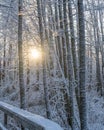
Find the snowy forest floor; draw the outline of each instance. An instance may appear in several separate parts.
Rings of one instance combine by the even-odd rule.
[[[91,90],[87,92],[87,98],[88,110],[87,108],[88,114],[88,118],[89,130],[104,130],[104,101],[103,97],[98,96],[98,94],[95,90]]]

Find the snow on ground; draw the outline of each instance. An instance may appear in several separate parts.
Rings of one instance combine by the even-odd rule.
[[[87,98],[88,110],[87,108],[88,116],[88,122],[89,130],[104,130],[104,101],[103,97],[100,97],[96,91],[96,89],[95,91],[93,86],[92,90],[90,89],[91,90],[87,90]],[[31,95],[30,98],[31,103],[30,101],[29,103],[29,111],[34,113],[39,114],[43,116],[45,113],[45,109],[44,105],[43,98],[42,99],[39,95],[39,91],[35,91],[33,92],[33,90],[32,89],[30,93],[34,93]],[[14,105],[19,106],[18,102],[20,102],[17,99],[18,96],[15,97],[15,100],[11,101],[9,100],[11,100],[10,96],[9,98],[7,94],[6,96],[0,98],[0,100],[4,101],[13,105],[16,104]],[[3,117],[3,113],[1,111],[0,114],[1,112],[0,117]],[[78,116],[76,113],[76,117]],[[12,92],[15,94],[17,93]],[[35,96],[35,97],[33,96],[34,94]],[[14,124],[16,123],[11,123]],[[40,112],[41,110],[41,114]],[[13,120],[12,122],[14,122]],[[33,97],[35,98],[32,98]]]
[[[89,91],[87,94],[88,108],[87,112],[88,110],[88,120],[89,130],[104,130],[104,101],[103,97],[98,96],[97,92],[93,90]]]

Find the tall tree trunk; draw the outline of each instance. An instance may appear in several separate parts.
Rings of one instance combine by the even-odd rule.
[[[76,50],[75,40],[74,27],[73,15],[72,10],[71,0],[68,0],[68,7],[69,13],[68,11],[69,19],[70,25],[69,23],[70,28],[71,42],[72,55],[73,59],[73,64],[74,70],[75,80],[78,81],[78,67],[77,63]]]
[[[43,60],[43,64],[42,62],[43,68],[43,80],[44,94],[45,102],[46,110],[46,114],[47,118],[50,118],[50,113],[48,100],[47,96],[48,97],[47,85],[46,78],[46,59],[45,55],[42,56]],[[45,45],[44,39],[44,37],[43,32],[44,34],[43,29],[43,22],[42,24],[43,20],[42,16],[43,18],[42,14],[41,10],[42,12],[41,8],[42,10],[42,1],[41,0],[37,0],[37,6],[38,12],[39,26],[39,31],[41,43],[41,46],[44,53],[45,53],[45,46],[44,43]]]
[[[86,105],[86,96],[85,81],[85,32],[84,17],[84,11],[83,4],[83,0],[78,0],[78,11],[79,27],[79,76],[80,80],[79,78],[80,82],[79,80],[80,92],[80,116],[81,126],[81,130],[87,130],[87,115],[86,108],[87,110]]]
[[[102,35],[101,39],[102,41],[101,45],[101,49],[102,63],[102,94],[104,97],[104,35],[103,26],[104,28],[103,21],[103,11],[102,10],[100,11],[99,9],[99,18],[100,22],[101,34]],[[98,2],[99,2],[99,1],[98,0]]]
[[[18,50],[19,64],[19,80],[20,94],[20,108],[21,108],[25,109],[26,105],[25,100],[25,88],[24,83],[23,68],[23,48],[22,33],[22,17],[23,13],[22,15],[23,6],[23,2],[24,1],[20,0],[18,2]]]
[[[63,58],[62,62],[63,60],[62,67],[65,77],[66,79],[68,76],[68,72],[67,59],[67,52],[66,47],[67,49],[66,45],[65,36],[64,29],[64,25],[62,11],[63,13],[62,9],[63,11],[63,2],[65,1],[61,0],[58,0],[58,4],[59,16],[59,31],[61,31],[61,35],[63,36],[60,36],[60,41],[62,42],[60,42],[62,49],[62,56],[61,57]]]
[[[94,9],[94,4],[95,6],[94,2],[92,3],[93,9],[93,15],[92,13],[93,17],[93,21],[94,19],[93,23],[94,35],[95,45],[96,59],[96,73],[97,85],[97,89],[100,93],[101,96],[102,94],[102,86],[101,73],[100,68],[101,70],[100,65],[100,60],[99,58],[100,54],[99,56],[100,48],[100,42],[99,33],[99,29],[98,25],[99,27],[98,23],[98,19],[97,14]]]
[[[68,85],[69,89],[68,87],[69,91],[69,100],[70,102],[68,104],[68,108],[69,106],[68,110],[70,110],[69,113],[69,118],[70,118],[69,122],[72,128],[72,130],[75,130],[75,115],[74,110],[75,112],[74,107],[74,95],[73,97],[74,91],[74,83],[75,81],[74,76],[73,61],[72,57],[71,46],[69,38],[68,27],[68,21],[67,23],[68,19],[66,11],[67,13],[67,0],[65,0],[63,4],[64,22],[65,35],[67,48],[67,52],[68,58],[67,56],[68,60],[68,72],[69,86]]]

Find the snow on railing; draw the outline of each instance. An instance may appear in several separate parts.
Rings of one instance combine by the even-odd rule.
[[[0,101],[0,110],[4,112],[4,126],[8,125],[7,124],[7,116],[9,116],[15,119],[20,122],[20,123],[24,128],[28,128],[30,130],[64,130],[56,123],[41,116],[34,114],[31,113],[27,111],[13,106],[6,103]]]

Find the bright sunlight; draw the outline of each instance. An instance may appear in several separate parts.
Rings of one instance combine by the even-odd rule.
[[[31,48],[30,53],[31,58],[37,60],[41,60],[42,56],[42,52],[37,48]]]

